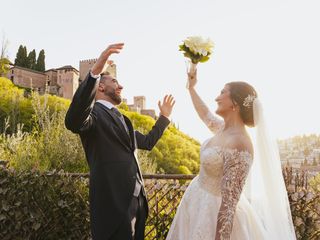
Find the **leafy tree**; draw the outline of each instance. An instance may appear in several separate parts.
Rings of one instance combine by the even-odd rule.
[[[20,45],[17,53],[16,56],[14,64],[17,66],[21,66],[23,63],[22,58],[23,60],[23,47],[24,46]]]
[[[118,104],[118,108],[126,111],[129,111],[129,108],[127,104],[123,102],[119,105]]]
[[[43,72],[45,71],[45,53],[43,49],[42,49],[39,54],[38,58],[37,59],[35,70]]]
[[[36,52],[34,48],[28,55],[28,68],[35,70],[36,66]]]
[[[15,61],[15,65],[18,66],[27,68],[43,72],[45,71],[45,53],[43,49],[40,52],[38,56],[38,58],[36,58],[36,52],[34,48],[29,54],[28,54],[26,46],[24,46],[20,45],[18,51],[16,55]]]
[[[10,67],[10,61],[6,58],[0,58],[0,77],[4,75],[9,71]]]
[[[312,178],[309,182],[310,185],[314,192],[319,194],[320,192],[320,173],[317,174],[317,175]],[[320,199],[318,200],[320,201]],[[320,204],[320,202],[318,203]]]
[[[20,45],[18,51],[16,55],[15,61],[15,65],[18,66],[28,68],[28,61],[27,50],[26,46],[24,46]]]
[[[28,55],[27,47],[25,45],[23,48],[23,66],[21,67],[29,68]]]

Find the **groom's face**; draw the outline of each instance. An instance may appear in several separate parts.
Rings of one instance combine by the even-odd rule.
[[[100,80],[99,86],[99,90],[103,93],[107,100],[116,105],[120,104],[122,100],[121,93],[123,86],[119,84],[119,82],[114,78],[110,75],[103,75]]]
[[[216,115],[217,114],[221,116],[225,115],[225,113],[226,113],[233,110],[234,105],[231,99],[230,94],[230,89],[228,85],[224,85],[226,86],[222,89],[220,94],[215,100],[217,103],[218,107],[216,111]]]

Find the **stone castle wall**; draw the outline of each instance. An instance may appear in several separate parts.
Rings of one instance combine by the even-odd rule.
[[[98,59],[89,59],[85,60],[81,60],[79,64],[79,68],[80,76],[79,75],[80,82],[83,81],[97,60]],[[116,65],[112,63],[112,61],[107,62],[107,63],[105,71],[108,71],[112,76],[116,78],[117,77],[116,70]]]
[[[61,69],[63,70],[58,70],[57,78],[57,82],[60,87],[59,91],[59,95],[62,97],[69,99],[73,99],[72,98],[78,87],[79,83],[79,76],[78,72],[73,69]]]
[[[11,68],[7,75],[8,78],[16,85],[26,88],[31,88],[35,89],[40,92],[43,92],[45,88],[46,82],[45,84],[46,79],[46,75],[43,73],[35,71],[20,67],[16,67]]]
[[[79,76],[80,82],[84,80],[86,76],[89,72],[89,71],[97,60],[98,59],[88,59],[86,60],[81,60],[79,63],[79,74],[80,74]]]

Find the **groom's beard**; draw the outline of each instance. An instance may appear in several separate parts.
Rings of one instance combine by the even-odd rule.
[[[110,88],[106,88],[104,94],[113,100],[116,105],[120,104],[122,101],[122,100],[121,96],[117,95],[115,89]]]

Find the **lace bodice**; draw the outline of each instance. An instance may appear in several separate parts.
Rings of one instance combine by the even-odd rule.
[[[201,163],[200,165],[199,180],[201,184],[202,188],[203,188],[214,195],[219,196],[221,196],[221,182],[223,174],[223,160],[220,154],[219,153],[219,147],[210,148],[206,147],[210,139],[209,139],[201,146],[200,155]]]
[[[216,239],[230,239],[236,207],[238,202],[252,162],[252,155],[247,151],[243,151],[236,149],[226,148],[219,146],[212,146],[210,143],[210,138],[201,145],[200,156],[200,167],[199,180],[200,186],[211,194],[221,197],[221,205],[218,213]],[[209,129],[215,134],[223,130],[224,126],[224,121],[212,114],[196,92],[190,92],[197,113]]]
[[[200,161],[201,161],[199,177],[199,182],[201,187],[210,193],[217,196],[221,196],[221,206],[218,215],[218,223],[217,228],[219,233],[220,239],[229,239],[232,231],[233,221],[236,208],[238,202],[246,179],[252,162],[252,155],[246,151],[240,151],[236,149],[227,149],[217,146],[211,147],[206,145],[211,141],[209,139],[202,145],[200,153]]]

